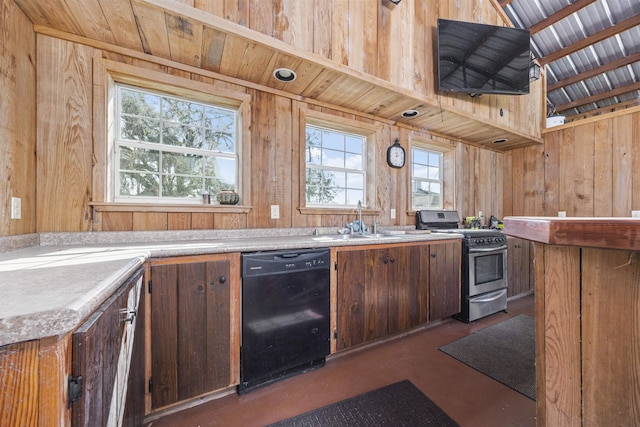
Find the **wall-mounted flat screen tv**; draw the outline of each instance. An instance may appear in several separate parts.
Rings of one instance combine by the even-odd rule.
[[[445,92],[464,92],[472,94],[498,94],[519,95],[529,93],[530,39],[530,30],[443,19],[438,19],[437,53],[438,57],[438,90]]]

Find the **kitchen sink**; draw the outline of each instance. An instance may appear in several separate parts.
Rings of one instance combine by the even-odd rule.
[[[378,239],[398,239],[401,237],[398,235],[389,235],[380,233],[370,234],[356,234],[332,235],[331,238],[335,240],[348,240],[369,239],[375,240]]]

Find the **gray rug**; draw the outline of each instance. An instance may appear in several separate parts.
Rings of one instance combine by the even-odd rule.
[[[443,352],[457,359],[484,374],[502,383],[535,401],[535,319],[526,315],[519,315],[478,331],[439,348]]]
[[[452,419],[408,380],[400,382],[335,403],[271,425],[267,427],[374,427],[413,426],[436,427],[459,427]]]

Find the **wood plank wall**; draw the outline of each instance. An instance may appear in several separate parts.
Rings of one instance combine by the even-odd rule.
[[[375,119],[291,99],[274,93],[216,80],[179,67],[174,68],[137,58],[94,49],[43,35],[38,35],[38,56],[44,65],[39,73],[38,82],[44,96],[38,99],[38,145],[42,154],[38,159],[44,191],[38,193],[38,204],[49,208],[38,212],[38,231],[108,231],[225,228],[242,228],[342,226],[354,218],[355,212],[323,215],[302,214],[299,209],[299,145],[299,110],[307,109],[366,124],[379,130],[375,150],[375,179],[378,184],[378,192],[374,199],[378,212],[364,216],[369,223],[376,219],[382,225],[415,223],[409,207],[410,168],[392,169],[386,165],[386,149],[395,137],[400,137],[407,148],[409,138],[446,147],[449,151],[447,158],[450,177],[446,189],[446,208],[459,209],[462,215],[472,215],[481,210],[487,215],[501,215],[502,160],[503,154],[431,136],[425,132],[410,131]],[[92,167],[96,155],[93,151],[91,105],[86,105],[91,96],[92,78],[89,71],[91,59],[101,54],[105,59],[131,65],[142,70],[152,70],[194,81],[204,81],[251,95],[251,164],[243,167],[250,171],[252,205],[249,214],[216,212],[208,213],[186,208],[184,212],[158,211],[108,211],[92,217],[89,202],[100,196],[91,194],[93,176],[106,177],[106,170],[96,174]],[[270,205],[280,205],[281,217],[277,221],[269,217]],[[65,98],[65,108],[56,108],[55,97]],[[397,209],[398,219],[390,220],[391,208]]]
[[[547,130],[544,136],[545,142],[544,147],[528,147],[512,150],[505,154],[504,215],[536,215],[557,216],[559,211],[565,211],[567,216],[630,217],[632,210],[640,210],[640,144],[640,107],[630,109],[571,123]]]
[[[15,4],[12,0],[0,0],[0,236],[35,233],[36,229],[35,214],[36,175],[35,134],[36,94],[35,89],[36,67],[35,69],[36,54],[35,35],[30,21]],[[10,219],[11,196],[21,198],[21,219]]]
[[[5,43],[2,48],[17,58],[15,69],[3,62],[0,87],[10,95],[11,103],[2,103],[0,175],[1,201],[0,236],[33,232],[60,231],[325,226],[341,225],[351,220],[353,215],[302,215],[298,209],[298,200],[290,186],[300,174],[299,166],[287,160],[297,147],[297,112],[299,108],[321,108],[303,101],[294,106],[292,100],[276,93],[219,80],[179,64],[167,65],[167,61],[142,60],[140,56],[98,50],[88,46],[42,35],[38,35],[37,122],[35,118],[35,36],[29,22],[11,0],[0,0],[3,6],[2,27]],[[101,186],[93,180],[107,176],[94,168],[103,166],[96,158],[92,84],[91,61],[95,56],[247,93],[252,96],[251,150],[254,163],[243,166],[249,170],[253,189],[250,213],[126,211],[93,215],[89,202],[102,199],[91,190]],[[386,2],[351,0],[315,2],[302,8],[299,1],[264,2],[260,0],[213,2],[193,0],[193,6],[361,71],[387,79],[398,85],[429,94],[434,92],[433,57],[426,53],[433,49],[435,21],[438,16],[489,23],[501,23],[493,3],[483,0],[404,0],[395,7]],[[502,216],[502,188],[512,180],[503,180],[502,171],[507,165],[504,154],[468,146],[420,131],[412,131],[382,121],[323,106],[325,113],[366,121],[378,127],[379,142],[376,148],[376,179],[379,191],[375,198],[380,213],[368,215],[367,220],[379,219],[381,225],[415,223],[409,208],[409,168],[390,170],[383,161],[386,148],[397,135],[406,147],[413,134],[419,139],[449,146],[453,153],[446,158],[450,176],[445,184],[445,208],[458,209],[463,216],[478,214]],[[520,97],[483,97],[471,100],[465,97],[443,96],[438,100],[479,116],[487,116],[516,129],[525,127],[528,134],[539,131],[535,117],[541,109],[523,103]],[[23,221],[8,220],[9,193],[23,194]],[[281,218],[273,221],[268,216],[270,204],[280,204]],[[398,219],[392,222],[389,212],[392,207],[398,211]],[[37,179],[36,174],[36,128],[37,132]]]

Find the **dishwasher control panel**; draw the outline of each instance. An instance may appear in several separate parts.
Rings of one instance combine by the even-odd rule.
[[[248,253],[242,253],[242,277],[248,277],[258,275],[315,269],[330,269],[330,254],[329,249],[304,249],[302,250],[295,250],[275,251]]]

